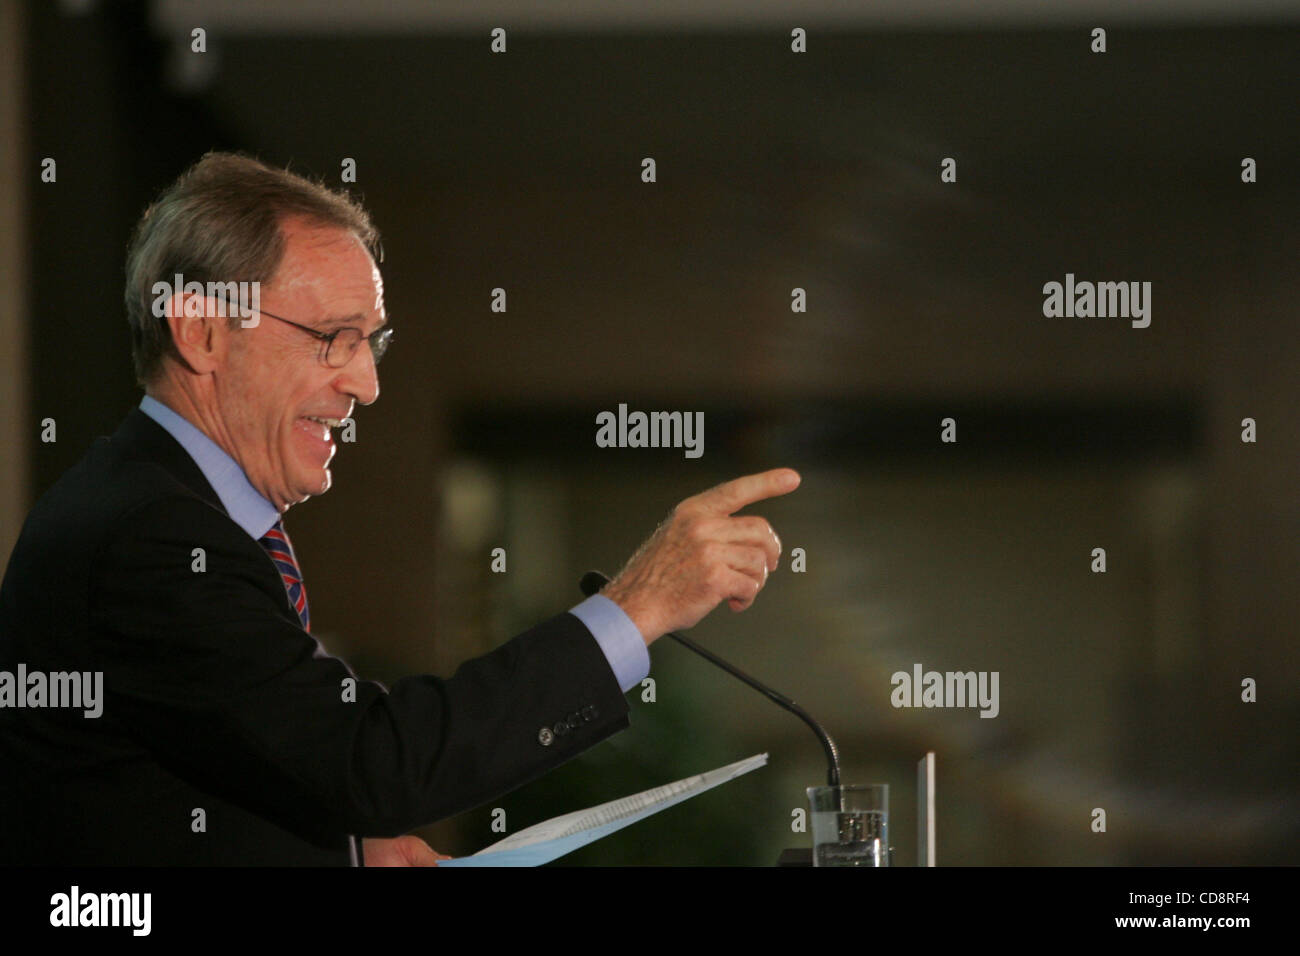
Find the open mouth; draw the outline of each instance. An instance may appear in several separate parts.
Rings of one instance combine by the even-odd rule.
[[[310,416],[304,416],[303,419],[324,425],[327,431],[332,428],[342,427],[342,420],[333,418]]]
[[[296,420],[294,428],[317,445],[319,449],[331,454],[334,446],[330,429],[342,426],[342,420],[334,418],[314,416],[302,416]]]

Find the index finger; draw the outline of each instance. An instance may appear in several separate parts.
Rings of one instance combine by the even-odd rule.
[[[780,468],[742,477],[718,485],[696,496],[695,501],[699,507],[717,514],[729,515],[752,503],[791,492],[799,486],[801,478],[797,472],[788,468]]]

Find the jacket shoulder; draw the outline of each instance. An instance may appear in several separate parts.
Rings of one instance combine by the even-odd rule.
[[[146,458],[126,456],[107,439],[103,437],[36,502],[25,523],[22,537],[47,547],[60,543],[72,544],[93,551],[108,533],[123,521],[157,508],[174,508],[184,511],[222,513],[219,509],[162,463]]]
[[[98,552],[135,521],[170,520],[212,529],[226,525],[236,529],[196,464],[174,438],[137,408],[129,414],[113,436],[97,438],[82,458],[41,495],[26,518],[5,570],[0,610],[5,618],[32,616],[32,605],[44,606],[54,599],[38,593],[61,594],[73,613],[88,588]]]

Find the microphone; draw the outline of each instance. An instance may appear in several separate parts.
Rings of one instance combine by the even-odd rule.
[[[832,739],[815,719],[800,705],[748,675],[695,642],[676,632],[667,632],[664,636],[671,638],[761,693],[778,705],[797,716],[815,732],[825,752],[828,762],[828,782],[830,786],[840,786],[840,768],[838,748]],[[589,597],[595,595],[611,580],[600,572],[592,570],[583,575],[580,584],[582,592]]]

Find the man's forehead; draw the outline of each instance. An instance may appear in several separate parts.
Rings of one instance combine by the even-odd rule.
[[[281,226],[286,240],[285,252],[273,283],[284,291],[310,291],[320,294],[359,296],[375,299],[370,308],[382,308],[383,281],[377,265],[359,237],[353,231],[291,219]]]
[[[311,223],[298,219],[289,219],[282,224],[281,229],[286,241],[284,257],[281,264],[305,265],[316,261],[328,260],[332,263],[345,262],[359,267],[364,265],[368,275],[373,259],[358,235],[354,232],[338,227]]]

